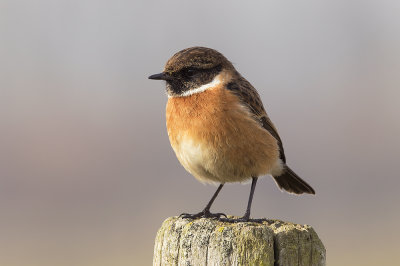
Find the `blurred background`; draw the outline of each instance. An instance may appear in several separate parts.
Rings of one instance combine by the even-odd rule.
[[[316,189],[316,196],[294,196],[280,191],[269,176],[257,184],[252,216],[280,219],[313,226],[326,246],[328,265],[399,265],[400,180],[398,170],[400,151],[400,1],[350,1],[346,0],[272,1],[127,1],[61,0],[55,1],[1,0],[0,8],[0,266],[151,265],[155,234],[165,218],[185,212],[199,212],[217,188],[199,183],[181,167],[170,147],[165,127],[165,83],[147,80],[148,75],[160,72],[168,58],[183,48],[199,45],[217,49],[233,62],[236,67],[258,90],[270,116],[280,131],[289,165]],[[242,216],[251,186],[236,184],[225,186],[211,210]]]

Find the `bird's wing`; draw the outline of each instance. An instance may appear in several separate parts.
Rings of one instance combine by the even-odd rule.
[[[227,89],[233,92],[237,96],[238,96],[243,105],[247,107],[252,113],[257,120],[277,141],[280,151],[280,158],[285,164],[286,160],[283,147],[282,142],[277,131],[275,127],[269,118],[263,106],[262,102],[258,93],[254,87],[245,79],[242,76],[238,81],[227,84]]]

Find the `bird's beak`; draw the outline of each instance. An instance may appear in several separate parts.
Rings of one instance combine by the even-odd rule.
[[[158,80],[172,80],[172,77],[169,75],[163,72],[161,73],[152,75],[148,77],[149,79]]]

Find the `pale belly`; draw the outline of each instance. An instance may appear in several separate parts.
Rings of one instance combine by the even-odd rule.
[[[216,159],[217,155],[206,145],[199,143],[188,137],[183,137],[177,144],[174,150],[177,157],[180,162],[185,169],[194,176],[198,179],[203,182],[222,182],[220,175],[210,172],[210,168],[214,169],[218,163]]]
[[[173,148],[178,159],[184,168],[201,182],[210,183],[244,182],[253,177],[257,177],[268,174],[279,174],[282,170],[282,163],[271,147],[266,147],[265,143],[252,140],[245,140],[245,136],[240,137],[236,135],[231,138],[228,136],[216,136],[210,141],[210,137],[203,139],[203,141],[189,137],[186,133],[177,139]]]

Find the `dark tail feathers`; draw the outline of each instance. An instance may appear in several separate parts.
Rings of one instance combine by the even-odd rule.
[[[290,193],[298,194],[307,193],[311,194],[315,194],[315,192],[313,188],[303,180],[286,165],[285,164],[284,169],[282,175],[278,176],[274,176],[274,178],[276,182],[280,189],[283,189]]]

